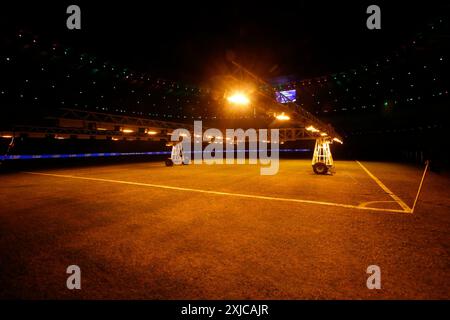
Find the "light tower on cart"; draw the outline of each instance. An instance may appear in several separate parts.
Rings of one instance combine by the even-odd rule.
[[[278,121],[287,121],[295,127],[289,130],[303,131],[303,140],[315,140],[315,146],[313,154],[312,163],[313,171],[317,174],[325,174],[334,172],[334,164],[332,155],[330,145],[334,143],[338,143],[343,144],[343,139],[334,129],[331,125],[324,123],[305,109],[297,104],[296,100],[280,91],[276,91],[270,84],[248,70],[235,61],[230,62],[237,68],[236,77],[250,81],[256,82],[257,93],[264,97],[271,102],[271,107],[277,111],[268,110],[274,117]]]

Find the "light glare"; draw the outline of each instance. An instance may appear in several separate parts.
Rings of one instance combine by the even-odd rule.
[[[316,133],[314,132],[319,132],[319,130],[314,127],[311,125],[305,129],[308,131],[312,132]]]
[[[237,92],[227,98],[227,100],[231,103],[238,105],[248,105],[250,102],[249,98],[244,94],[240,92]]]
[[[276,119],[278,120],[285,121],[290,120],[290,117],[283,112],[284,113],[282,113],[278,115],[276,115]]]

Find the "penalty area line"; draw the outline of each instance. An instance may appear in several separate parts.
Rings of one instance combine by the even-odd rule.
[[[401,199],[395,194],[386,186],[374,175],[363,165],[358,161],[355,162],[359,164],[359,165],[381,188],[384,191],[401,207],[403,208],[403,212],[407,213],[411,213],[412,211],[410,207]]]
[[[266,200],[286,202],[310,204],[339,207],[360,210],[383,212],[402,213],[406,212],[404,210],[388,209],[368,207],[362,207],[354,205],[336,203],[290,198],[275,197],[269,196],[245,194],[208,190],[173,186],[135,182],[98,178],[94,178],[78,176],[54,174],[35,172],[22,172],[26,174],[46,176],[52,177],[92,181],[112,183],[137,186],[149,187],[170,190],[182,191],[216,195],[238,197],[244,198]]]

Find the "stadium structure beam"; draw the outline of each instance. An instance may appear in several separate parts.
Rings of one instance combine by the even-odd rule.
[[[323,137],[321,134],[326,134],[332,140],[340,142],[343,141],[342,137],[338,134],[332,126],[323,122],[305,109],[297,104],[288,97],[280,93],[288,104],[282,104],[275,100],[275,89],[268,83],[232,59],[231,62],[237,69],[242,78],[243,73],[247,75],[257,83],[259,88],[258,93],[259,93],[269,99],[282,111],[288,111],[291,116],[292,122],[296,122],[303,127],[312,127],[317,130],[307,130],[307,134],[313,139]]]

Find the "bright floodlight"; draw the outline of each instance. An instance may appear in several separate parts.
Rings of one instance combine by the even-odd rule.
[[[237,92],[227,98],[228,101],[234,104],[239,105],[248,105],[250,102],[249,98],[245,95],[243,93]]]
[[[306,128],[306,130],[314,133],[321,131],[317,129],[313,126],[311,124],[310,126]]]
[[[276,119],[278,120],[285,121],[290,120],[290,117],[283,112],[281,114],[277,115],[276,114]]]
[[[333,138],[333,141],[337,142],[341,144],[343,144],[343,140],[342,142],[341,140],[337,138]]]

